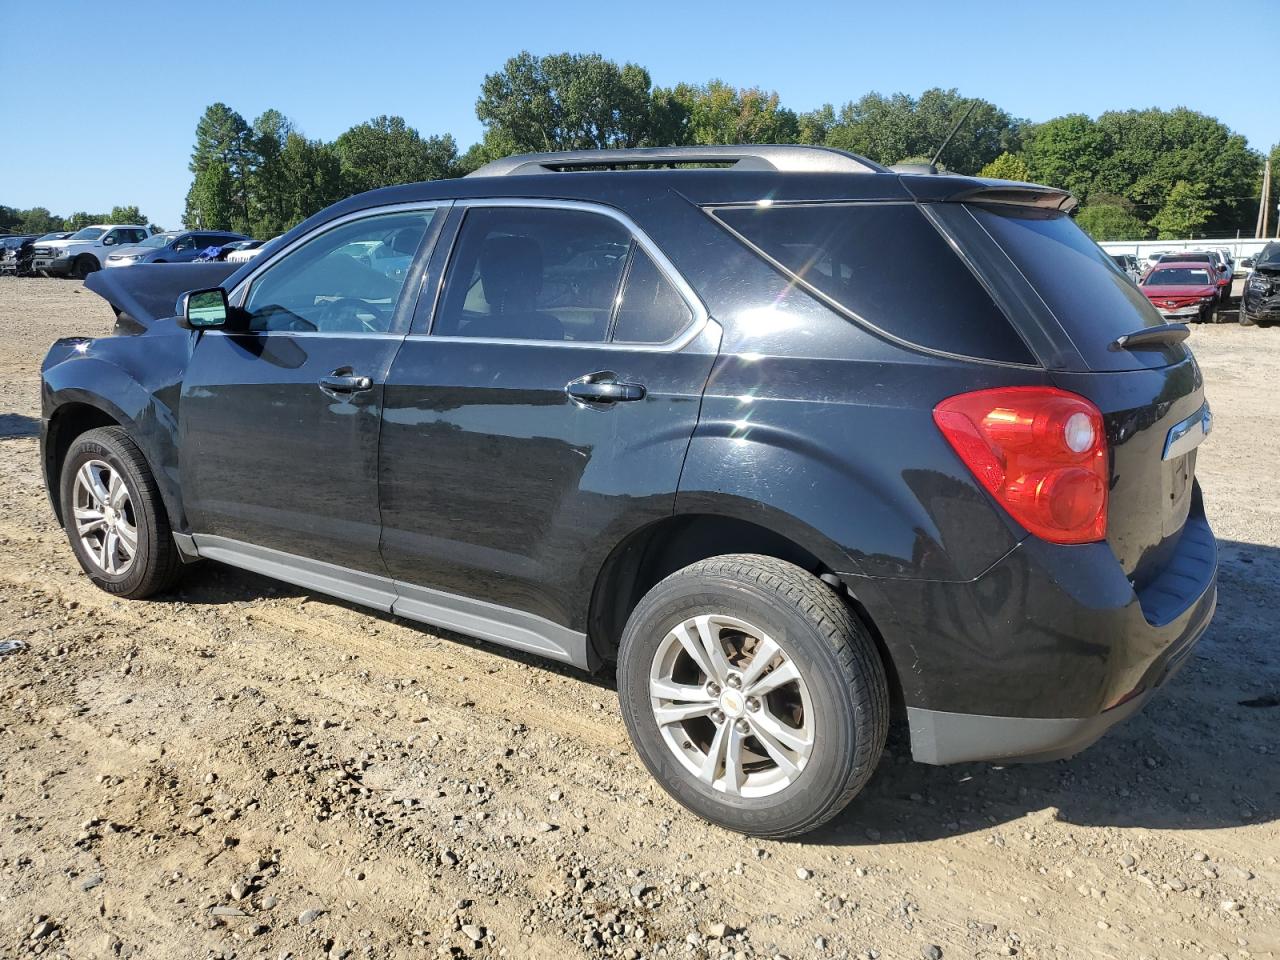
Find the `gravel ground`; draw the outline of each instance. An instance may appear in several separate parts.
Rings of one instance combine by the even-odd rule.
[[[23,641],[28,649],[0,660],[0,957],[506,957],[1071,958],[1274,957],[1280,954],[1280,671],[1276,657],[1280,514],[1273,488],[1280,471],[1280,415],[1269,399],[1280,380],[1280,329],[1196,328],[1193,339],[1218,421],[1198,468],[1223,553],[1218,617],[1186,669],[1142,714],[1072,761],[1022,767],[913,765],[897,740],[872,785],[839,819],[802,843],[758,842],[721,831],[681,811],[649,779],[627,743],[611,683],[208,563],[192,570],[177,593],[151,602],[119,602],[89,586],[52,518],[37,469],[38,362],[54,337],[107,332],[110,310],[74,281],[1,279],[0,292],[0,640]]]

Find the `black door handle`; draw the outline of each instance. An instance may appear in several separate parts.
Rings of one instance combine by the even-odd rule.
[[[372,378],[334,371],[335,373],[319,378],[318,385],[321,391],[330,396],[336,397],[347,396],[372,389]]]
[[[568,383],[566,393],[572,398],[581,402],[592,403],[610,403],[642,400],[646,395],[646,389],[642,384],[630,382],[619,381],[609,374],[597,374]]]

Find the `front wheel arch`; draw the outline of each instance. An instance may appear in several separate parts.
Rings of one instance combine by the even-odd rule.
[[[54,510],[60,524],[64,523],[60,498],[52,492],[57,490],[68,450],[77,438],[91,430],[102,427],[123,426],[123,420],[99,407],[84,402],[72,402],[59,407],[50,418],[46,434],[44,456],[44,469],[47,488],[51,491]]]

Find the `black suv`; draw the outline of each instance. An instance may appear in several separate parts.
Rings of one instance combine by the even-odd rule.
[[[1071,222],[1072,197],[1052,188],[951,176],[897,174],[848,153],[807,147],[715,147],[532,155],[501,160],[464,179],[386,188],[344,200],[300,225],[251,262],[103,271],[88,281],[118,309],[126,335],[58,341],[43,364],[43,458],[51,499],[84,571],[107,592],[139,598],[170,587],[183,563],[206,557],[428,623],[591,669],[615,661],[622,713],[641,759],[671,795],[704,818],[746,833],[783,838],[812,829],[842,809],[874,772],[896,707],[918,761],[1049,759],[1081,750],[1134,710],[1183,663],[1215,610],[1216,549],[1195,479],[1196,448],[1211,426],[1201,377],[1180,325],[1165,324],[1121,270]]]
[[[1240,310],[1240,323],[1246,325],[1269,326],[1280,321],[1280,241],[1267,244],[1253,260],[1252,269],[1245,281]]]

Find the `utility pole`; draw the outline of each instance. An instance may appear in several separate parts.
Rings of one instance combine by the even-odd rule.
[[[1271,168],[1270,160],[1268,157],[1264,164],[1263,180],[1257,226],[1255,232],[1255,238],[1266,238],[1268,234],[1270,208]]]

